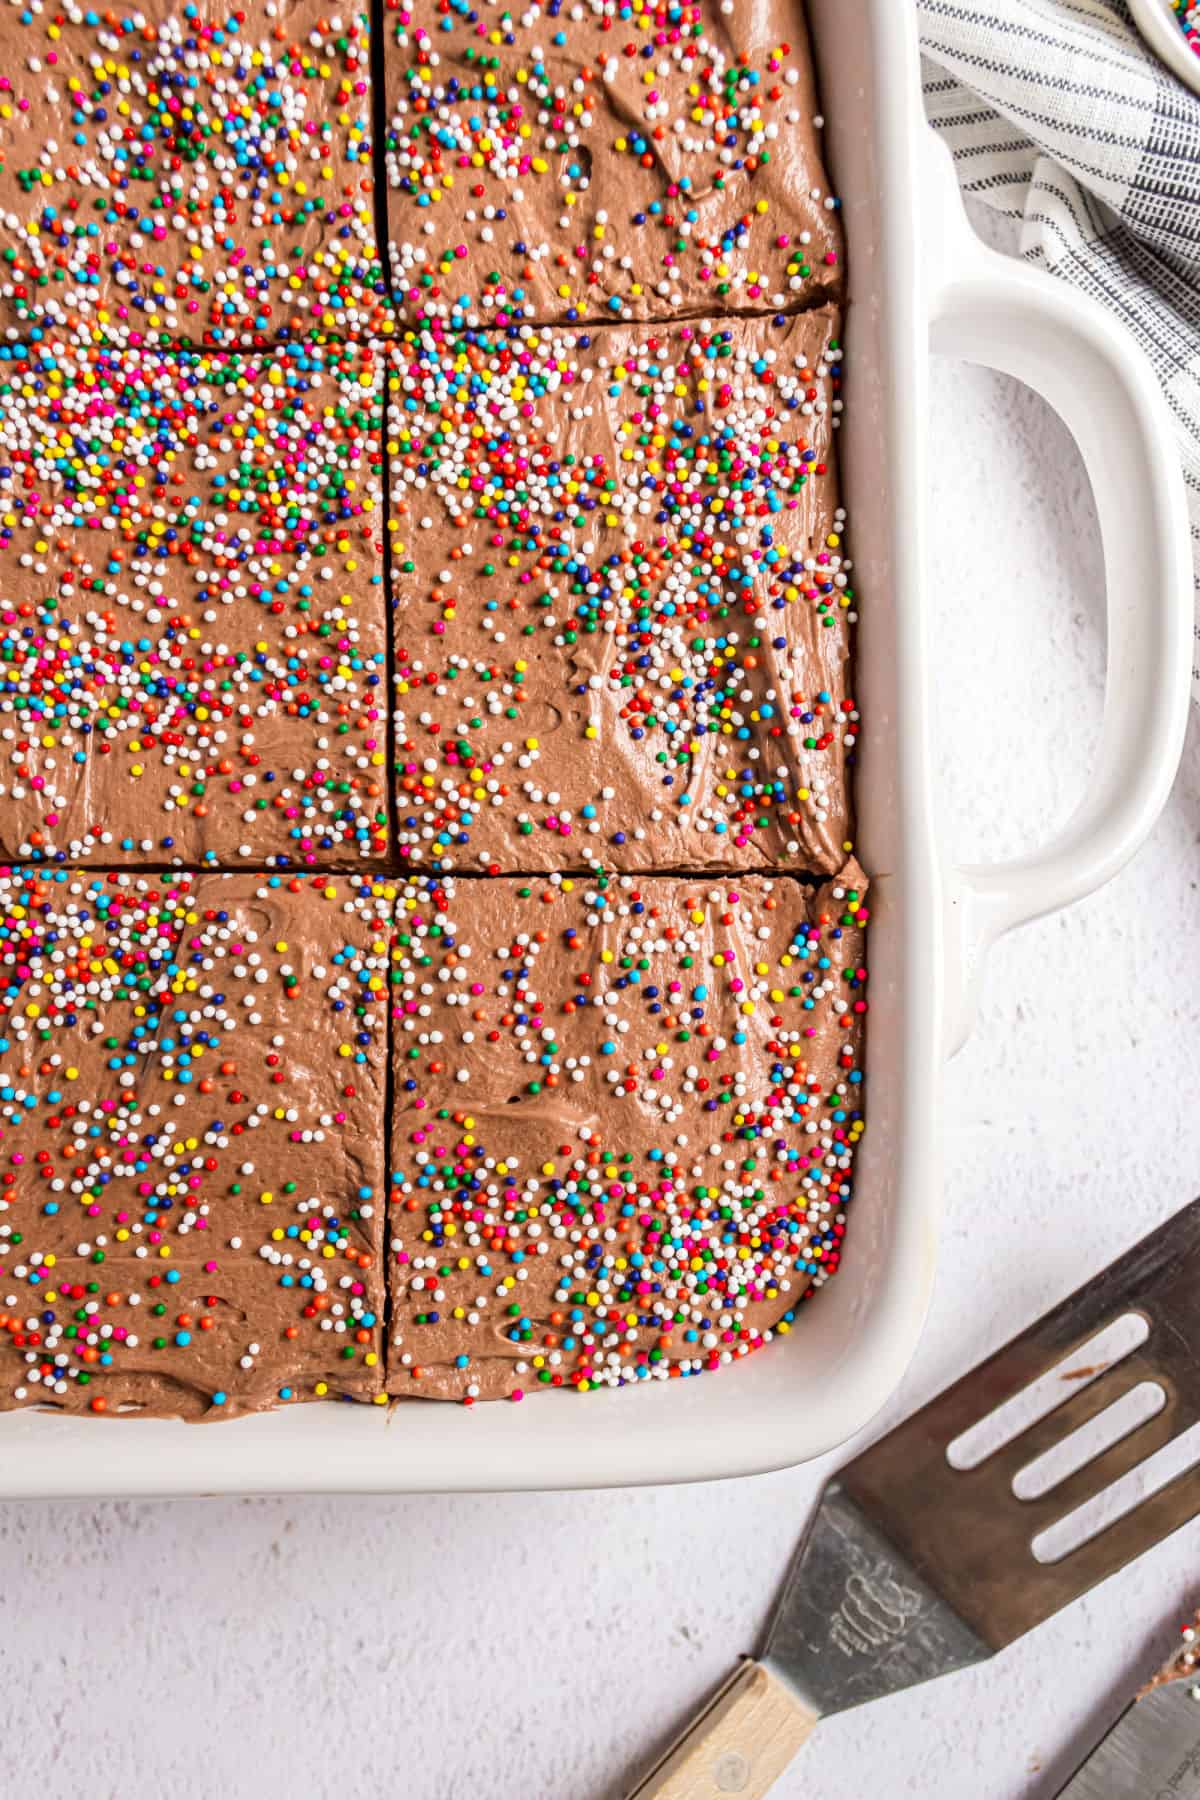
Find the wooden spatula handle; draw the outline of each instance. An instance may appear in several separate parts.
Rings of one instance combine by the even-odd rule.
[[[726,1800],[729,1795],[744,1800],[761,1800],[794,1757],[818,1722],[818,1717],[763,1665],[748,1659],[735,1670],[712,1701],[631,1795],[628,1800]]]

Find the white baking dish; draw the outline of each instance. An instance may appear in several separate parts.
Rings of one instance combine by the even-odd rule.
[[[868,1120],[843,1268],[786,1340],[718,1376],[624,1392],[543,1395],[523,1405],[463,1408],[415,1401],[392,1409],[305,1406],[209,1427],[162,1421],[101,1422],[25,1412],[0,1417],[0,1495],[39,1495],[559,1487],[691,1480],[773,1469],[819,1454],[861,1428],[894,1389],[917,1343],[933,1280],[941,1213],[939,1135],[942,1061],[966,1034],[972,988],[986,946],[1006,928],[1078,897],[1110,877],[1143,839],[1167,798],[1182,745],[1189,688],[1191,580],[1183,491],[1164,408],[1149,369],[1104,315],[1049,281],[982,250],[965,225],[948,168],[922,122],[913,8],[902,0],[811,0],[835,181],[845,200],[852,277],[852,378],[842,445],[863,615],[858,683],[867,723],[858,796],[863,860],[874,873]],[[1056,844],[1021,863],[979,871],[947,867],[936,836],[927,730],[929,667],[921,596],[927,361],[931,325],[937,347],[1010,370],[1042,390],[1075,430],[1089,467],[1102,521],[1110,594],[1110,671],[1101,760],[1088,801]]]
[[[1195,92],[1200,93],[1200,60],[1192,49],[1169,5],[1169,0],[1129,0],[1129,7],[1134,21],[1149,47],[1173,72]]]

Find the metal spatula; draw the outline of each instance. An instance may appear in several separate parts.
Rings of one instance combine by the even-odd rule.
[[[993,1655],[1200,1512],[1200,1468],[1190,1466],[1055,1561],[1037,1560],[1031,1542],[1200,1420],[1200,1203],[1198,1199],[1005,1347],[852,1462],[826,1487],[777,1604],[761,1658],[741,1663],[705,1711],[635,1790],[633,1800],[715,1800],[731,1794],[750,1800],[765,1794],[823,1716],[881,1697]],[[1057,1364],[1127,1314],[1139,1315],[1150,1329],[1141,1345],[1113,1363],[1064,1370],[1062,1402],[970,1469],[952,1466],[946,1452],[970,1427]],[[1016,1475],[1144,1381],[1161,1385],[1162,1409],[1036,1497],[1018,1500],[1012,1488]]]
[[[1200,1792],[1200,1713],[1194,1676],[1182,1676],[1145,1690],[1127,1709],[1058,1795],[1056,1800],[1196,1800]]]

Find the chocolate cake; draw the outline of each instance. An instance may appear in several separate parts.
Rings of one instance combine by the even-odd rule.
[[[442,1398],[517,1398],[542,1386],[613,1386],[716,1369],[788,1330],[803,1296],[837,1270],[861,1114],[864,878],[854,863],[815,892],[788,877],[709,881],[637,875],[407,884],[399,916],[388,1242],[392,1308],[387,1367],[390,1393]],[[446,996],[435,1010],[422,997]]]
[[[311,342],[265,352],[36,346],[0,365],[0,848],[10,859],[310,864],[380,855],[386,848],[386,610],[381,559],[381,353],[375,348]]]
[[[369,1398],[382,1391],[385,995],[391,910],[387,884],[354,878],[31,870],[0,876],[0,1404],[32,1400],[65,1409],[142,1409],[229,1415],[289,1397],[348,1394]]]
[[[1192,1697],[1200,1700],[1200,1649],[1197,1644],[1200,1633],[1200,1613],[1195,1613],[1179,1627],[1180,1643],[1173,1654],[1136,1696],[1140,1700],[1158,1687],[1181,1680],[1192,1683]]]
[[[326,7],[321,0],[250,0],[246,6],[149,1],[95,10],[10,0],[0,20],[5,55],[0,83],[0,314],[21,329],[59,327],[116,342],[268,343],[317,331],[348,335],[386,332],[390,323],[375,232],[371,132],[368,12]]]
[[[856,595],[838,476],[846,276],[801,0],[550,0],[519,13],[452,0],[383,0],[341,13],[312,0],[61,8],[12,4],[0,24],[0,899],[0,1408],[218,1419],[298,1401],[515,1400],[548,1388],[615,1388],[715,1371],[774,1341],[839,1267],[862,1120],[868,881],[854,853]]]
[[[811,55],[803,13],[794,0],[705,0],[637,5],[611,0],[534,5],[519,14],[492,0],[471,7],[383,0],[388,233],[398,303],[406,316],[453,317],[485,325],[501,321],[582,322],[792,308],[841,287],[842,253],[837,217],[821,159]]]
[[[832,306],[800,315],[581,331],[407,332],[398,345],[389,416],[400,852],[413,866],[474,869],[782,867],[835,872],[850,849],[849,793],[843,764],[859,728],[848,671],[853,592],[844,558],[833,443],[841,365],[839,313]]]

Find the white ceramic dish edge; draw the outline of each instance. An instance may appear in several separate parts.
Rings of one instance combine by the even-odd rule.
[[[1200,60],[1192,50],[1165,0],[1127,0],[1135,23],[1148,46],[1188,87],[1200,95]]]
[[[932,1288],[941,1211],[940,1100],[943,1059],[964,1039],[984,953],[1001,931],[1085,894],[1113,875],[1143,839],[1165,802],[1180,756],[1188,706],[1192,596],[1184,496],[1165,411],[1149,369],[1106,316],[1039,275],[984,250],[965,225],[949,165],[923,124],[913,9],[894,0],[810,0],[836,177],[845,201],[852,270],[850,397],[842,449],[863,615],[858,682],[867,722],[859,793],[862,857],[874,873],[869,1118],[843,1269],[783,1341],[717,1377],[649,1384],[637,1393],[555,1394],[474,1409],[417,1402],[393,1408],[303,1407],[207,1427],[168,1421],[99,1422],[28,1412],[0,1416],[0,1496],[151,1495],[304,1491],[387,1492],[605,1486],[714,1479],[788,1466],[838,1445],[872,1418],[894,1389],[914,1352]],[[950,868],[938,843],[928,734],[929,662],[922,594],[928,349],[934,347],[1009,370],[1045,393],[1080,439],[1101,514],[1109,589],[1110,667],[1101,758],[1088,799],[1053,846],[1010,866]]]

